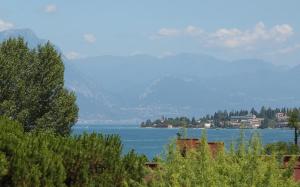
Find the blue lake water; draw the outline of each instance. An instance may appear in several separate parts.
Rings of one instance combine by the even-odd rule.
[[[124,148],[124,152],[134,149],[136,152],[144,154],[150,159],[159,154],[163,152],[164,146],[170,142],[174,138],[176,138],[176,134],[180,130],[176,128],[171,129],[163,128],[141,128],[136,125],[75,125],[73,128],[73,134],[81,134],[84,132],[90,133],[93,132],[107,134],[118,134],[121,138]],[[293,142],[293,130],[289,129],[244,129],[246,139],[249,138],[254,131],[258,131],[261,137],[263,144],[279,141]],[[240,129],[206,129],[208,141],[223,141],[227,147],[233,142],[237,142],[240,135]],[[188,129],[187,134],[189,138],[200,138],[202,129]]]

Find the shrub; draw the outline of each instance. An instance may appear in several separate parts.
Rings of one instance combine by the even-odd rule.
[[[1,117],[0,122],[0,186],[121,186],[143,184],[145,157],[138,155],[132,151],[122,156],[122,145],[119,137],[114,135],[89,134],[85,134],[78,136],[60,136],[50,131],[35,131],[28,133],[24,132],[21,125],[8,119]]]
[[[206,137],[203,133],[201,141],[203,146],[201,146],[197,149],[187,151],[186,157],[181,156],[180,152],[174,143],[169,146],[163,158],[166,159],[158,159],[161,166],[154,174],[151,181],[149,182],[149,186],[217,186],[234,186],[238,187],[245,186],[297,186],[297,183],[293,180],[291,168],[284,169],[281,162],[278,162],[274,155],[269,156],[265,156],[263,147],[260,142],[259,134],[254,134],[248,142],[242,141],[238,144],[236,150],[233,145],[229,152],[219,151],[217,155],[213,157],[210,152],[206,143]]]
[[[272,143],[265,145],[265,150],[267,154],[271,154],[286,155],[292,155],[299,154],[300,152],[300,148],[296,145],[291,142],[274,142],[276,143]]]

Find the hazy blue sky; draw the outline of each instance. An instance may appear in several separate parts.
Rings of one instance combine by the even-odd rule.
[[[60,47],[69,58],[74,58],[107,54],[118,55],[149,54],[159,56],[170,55],[185,52],[210,54],[214,56],[228,59],[243,58],[262,58],[276,63],[287,64],[300,63],[300,10],[300,0],[294,0],[189,0],[109,0],[105,1],[97,0],[54,0],[50,1],[44,0],[9,0],[5,1],[0,0],[0,31],[12,28],[30,28],[41,38],[48,39]]]

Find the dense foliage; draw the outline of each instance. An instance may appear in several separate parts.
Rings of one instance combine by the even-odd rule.
[[[286,155],[299,155],[300,153],[300,148],[299,146],[294,144],[290,142],[276,142],[274,143],[266,144],[265,146],[265,150],[266,154],[270,154],[275,153],[279,156]]]
[[[25,130],[27,131],[39,128],[46,129],[50,128],[55,130],[58,134],[69,134],[72,126],[77,120],[78,112],[78,108],[75,103],[76,99],[75,95],[64,88],[64,66],[61,57],[55,49],[49,42],[44,45],[39,46],[35,49],[30,49],[22,38],[10,39],[0,44],[0,115],[4,115],[9,117],[18,121],[23,125]]]
[[[118,136],[110,135],[106,136],[99,134],[85,134],[78,136],[70,136],[66,137],[56,135],[51,132],[39,131],[25,133],[20,124],[12,121],[6,118],[0,118],[0,186],[121,186],[143,184],[143,177],[145,174],[144,164],[147,159],[143,156],[139,156],[132,151],[127,154],[122,156],[122,145]]]
[[[167,148],[165,156],[160,160],[158,159],[160,167],[153,172],[151,176],[150,186],[208,186],[212,187],[227,186],[234,186],[238,187],[245,186],[262,186],[266,187],[289,186],[299,186],[293,179],[292,161],[289,167],[283,167],[282,160],[278,160],[274,154],[270,155],[266,155],[264,150],[260,143],[258,135],[255,133],[248,143],[241,139],[240,143],[237,145],[236,149],[232,146],[231,150],[227,152],[220,150],[217,155],[212,156],[206,141],[205,135],[202,137],[201,142],[205,142],[197,149],[188,151],[185,157],[182,156],[179,150],[174,143]]]
[[[172,127],[189,127],[191,125],[196,125],[196,122],[194,118],[191,121],[189,118],[185,117],[177,117],[175,118],[167,118],[159,119],[152,121],[148,119],[146,122],[142,122],[141,126],[143,127],[152,126],[156,125],[156,127],[164,127],[169,124],[172,125],[174,126]]]
[[[278,153],[277,149],[264,149],[261,145],[258,136],[254,135],[250,141],[246,142],[241,138],[240,143],[228,151],[222,149],[213,157],[206,143],[205,133],[201,140],[202,144],[197,149],[187,151],[183,157],[179,148],[173,143],[169,144],[164,155],[155,159],[158,163],[158,168],[152,170],[145,168],[146,157],[138,155],[132,151],[122,156],[122,146],[119,137],[112,135],[106,136],[99,134],[84,134],[80,136],[60,136],[55,134],[50,131],[38,131],[24,132],[23,127],[17,122],[1,117],[0,122],[0,186],[176,186],[297,186],[297,184],[293,179],[292,164],[288,167],[284,167],[282,162],[274,153]]]

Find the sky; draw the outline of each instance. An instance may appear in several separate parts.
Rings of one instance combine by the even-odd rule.
[[[28,28],[34,31],[38,37],[49,40],[61,48],[64,54],[71,59],[102,55],[126,55],[147,54],[160,57],[184,53],[208,54],[220,58],[231,60],[245,58],[259,58],[280,65],[289,65],[300,64],[300,21],[299,0],[214,0],[153,0],[149,1],[143,0],[85,0],[25,0],[0,0],[0,31],[11,29],[17,29]]]

